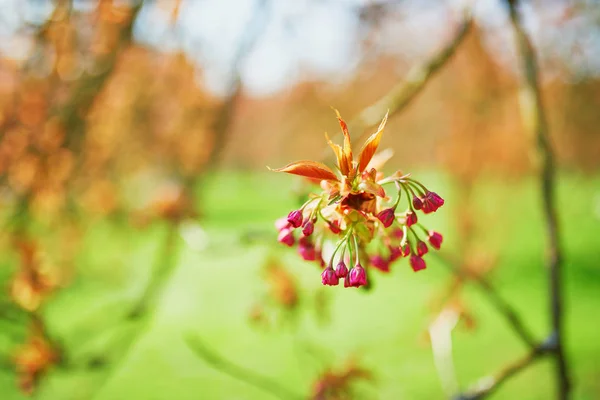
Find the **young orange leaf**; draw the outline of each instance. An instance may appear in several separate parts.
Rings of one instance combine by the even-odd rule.
[[[335,174],[330,168],[323,164],[318,162],[307,160],[303,160],[301,161],[293,162],[281,168],[275,169],[268,168],[275,172],[283,172],[303,176],[308,178],[332,181],[339,181],[338,177]]]
[[[327,133],[325,133],[325,136],[327,141],[329,145],[335,153],[338,165],[339,168],[343,175],[347,175],[348,171],[348,167],[346,163],[344,162],[343,151],[340,145],[333,143],[330,139]]]
[[[343,157],[342,159],[343,163],[349,172],[352,171],[352,167],[353,157],[351,145],[350,136],[346,122],[342,118],[338,110],[334,109],[336,113],[339,122],[344,136]]]
[[[364,171],[375,153],[377,149],[388,118],[388,113],[386,113],[376,132],[369,137],[365,142],[360,152],[358,164],[358,168],[359,172]]]

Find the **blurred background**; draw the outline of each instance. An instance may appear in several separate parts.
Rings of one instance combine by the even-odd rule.
[[[534,337],[542,340],[550,330],[549,298],[545,254],[546,238],[536,168],[531,156],[534,140],[526,134],[519,112],[519,61],[506,5],[501,0],[481,0],[471,4],[454,0],[145,0],[0,0],[0,391],[2,399],[294,399],[444,399],[524,355],[527,349],[490,298],[499,295],[517,312]],[[442,257],[431,260],[426,271],[414,274],[404,259],[387,274],[375,274],[371,291],[321,286],[319,267],[302,261],[295,251],[277,243],[273,221],[301,205],[311,188],[299,178],[270,173],[265,166],[278,167],[298,159],[331,160],[323,134],[339,139],[339,128],[332,107],[339,109],[357,139],[373,130],[388,108],[393,109],[380,148],[392,148],[395,154],[386,167],[412,173],[447,199],[446,204],[427,224],[445,235]],[[557,203],[564,256],[565,345],[573,380],[574,399],[600,399],[600,268],[600,8],[594,0],[524,0],[519,10],[539,58],[541,88],[558,166]],[[494,399],[549,399],[556,389],[552,360],[541,358],[489,396]],[[388,96],[400,88],[410,95],[399,105]],[[468,277],[483,276],[495,289],[486,288]]]

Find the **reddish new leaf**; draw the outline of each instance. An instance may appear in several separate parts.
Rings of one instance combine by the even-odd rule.
[[[388,118],[388,113],[386,113],[376,132],[369,137],[365,142],[360,152],[359,158],[358,169],[360,173],[365,170],[376,151],[379,145],[381,138],[383,132]]]
[[[336,113],[341,128],[344,136],[343,155],[342,160],[345,167],[348,172],[351,172],[353,168],[352,167],[353,157],[351,145],[350,136],[346,122],[342,118],[338,110],[334,109]],[[345,172],[344,175],[348,175]]]
[[[344,156],[342,148],[339,145],[332,142],[326,132],[325,135],[327,141],[329,145],[335,153],[338,165],[339,168],[343,175],[347,175],[349,171],[348,172],[348,167],[345,161],[344,160]]]
[[[335,174],[330,168],[323,164],[318,162],[307,160],[303,160],[301,161],[293,162],[281,168],[275,169],[268,168],[275,172],[283,172],[302,176],[313,179],[333,181],[339,181],[338,177]]]

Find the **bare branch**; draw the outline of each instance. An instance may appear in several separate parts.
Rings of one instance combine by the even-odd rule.
[[[150,277],[150,280],[143,293],[129,315],[129,317],[133,319],[141,317],[147,312],[151,305],[159,294],[171,275],[177,263],[177,251],[178,223],[170,220],[166,235],[160,247],[157,259]]]
[[[261,375],[252,370],[237,365],[225,359],[213,352],[203,343],[197,338],[187,337],[185,340],[194,353],[218,370],[234,378],[270,393],[282,399],[288,400],[297,399],[303,399],[306,397],[296,393],[282,386],[277,382],[271,379]]]
[[[131,8],[128,21],[124,23],[118,33],[118,39],[115,48],[103,55],[98,57],[94,60],[94,66],[100,71],[94,74],[86,72],[78,81],[67,103],[61,106],[57,113],[67,128],[67,146],[72,149],[78,150],[82,144],[85,126],[85,117],[92,106],[96,98],[108,81],[123,50],[131,43],[133,36],[133,27],[138,14],[143,5],[143,1],[140,1]]]
[[[538,67],[535,53],[532,44],[523,27],[517,8],[519,0],[507,0],[512,25],[518,50],[520,55],[523,78],[521,89],[521,101],[520,105],[524,126],[536,142],[536,160],[539,164],[539,173],[547,240],[547,266],[549,275],[550,308],[552,319],[552,333],[554,340],[554,351],[556,358],[556,371],[559,389],[558,398],[565,399],[569,398],[570,386],[569,373],[563,348],[562,299],[561,273],[562,269],[562,252],[560,246],[559,230],[554,196],[556,179],[555,158],[548,134],[548,128],[538,81]]]
[[[385,95],[373,104],[362,111],[350,122],[351,129],[357,131],[361,131],[373,125],[378,124],[389,108],[389,117],[391,117],[405,108],[422,90],[433,75],[442,68],[452,56],[463,41],[472,26],[472,16],[470,10],[465,10],[463,20],[454,36],[450,42],[430,59],[420,64],[413,66],[409,71],[405,80],[396,85]]]
[[[233,59],[230,81],[227,89],[228,91],[227,96],[217,113],[214,125],[215,139],[214,147],[208,164],[209,166],[218,161],[225,146],[229,135],[231,123],[235,114],[235,110],[242,93],[242,85],[240,71],[241,65],[247,58],[266,29],[270,10],[270,2],[267,0],[260,0],[255,7],[250,19],[244,29],[244,36],[241,40]]]
[[[492,393],[496,390],[508,379],[520,371],[531,365],[542,356],[548,353],[548,349],[543,346],[539,346],[530,351],[528,354],[503,368],[498,373],[482,378],[474,385],[464,393],[456,396],[453,400],[479,400]]]
[[[460,278],[473,282],[480,288],[482,293],[490,302],[509,324],[515,332],[530,349],[535,349],[537,346],[537,342],[516,311],[498,292],[496,288],[484,277],[461,268],[458,263],[452,260],[447,256],[442,256],[436,253],[434,253],[450,270],[454,274]]]

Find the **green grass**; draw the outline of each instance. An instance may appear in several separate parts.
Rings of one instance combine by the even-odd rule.
[[[340,367],[352,356],[374,372],[374,383],[360,386],[360,399],[444,399],[425,332],[434,315],[429,310],[430,299],[445,289],[449,276],[445,267],[431,261],[427,270],[415,275],[403,261],[388,276],[376,275],[375,291],[321,288],[318,268],[299,260],[294,251],[268,243],[276,241],[271,222],[295,206],[289,177],[260,174],[249,175],[229,173],[213,177],[201,191],[205,217],[201,222],[209,240],[206,250],[196,251],[179,239],[177,265],[150,319],[144,324],[124,324],[122,319],[143,289],[166,231],[161,223],[142,231],[107,222],[94,222],[86,232],[75,282],[52,299],[45,312],[50,328],[65,343],[76,363],[98,353],[120,360],[112,368],[54,370],[42,381],[36,398],[68,400],[83,399],[108,400],[131,399],[271,399],[272,395],[220,372],[195,355],[184,342],[187,335],[197,337],[223,357],[269,377],[299,393],[307,395],[316,376],[327,366]],[[558,192],[565,255],[566,345],[575,383],[575,400],[600,398],[600,320],[595,313],[600,307],[600,250],[599,179],[569,175],[562,180]],[[506,184],[498,179],[480,183],[476,188],[477,214],[482,217],[481,244],[498,251],[499,263],[491,275],[501,294],[510,300],[540,340],[547,333],[549,324],[546,272],[543,265],[544,232],[535,181],[526,178]],[[458,378],[463,387],[525,354],[526,350],[478,289],[468,285],[461,298],[477,320],[474,331],[460,325],[453,331],[453,355]],[[260,270],[268,256],[279,254],[302,288],[302,298],[307,302],[319,291],[324,291],[329,301],[330,324],[319,323],[313,310],[301,310],[294,329],[290,323],[266,330],[247,323],[251,305],[265,294]],[[554,389],[554,369],[550,360],[537,363],[505,384],[491,399],[550,399]],[[461,198],[443,177],[431,175],[423,179],[448,197],[447,205],[428,221],[446,234],[445,251],[452,252],[455,243],[452,237],[453,214],[461,205]],[[26,398],[16,390],[12,373],[0,373],[0,390],[2,400]],[[126,353],[127,342],[134,333],[139,338]],[[254,238],[250,244],[239,238]]]

